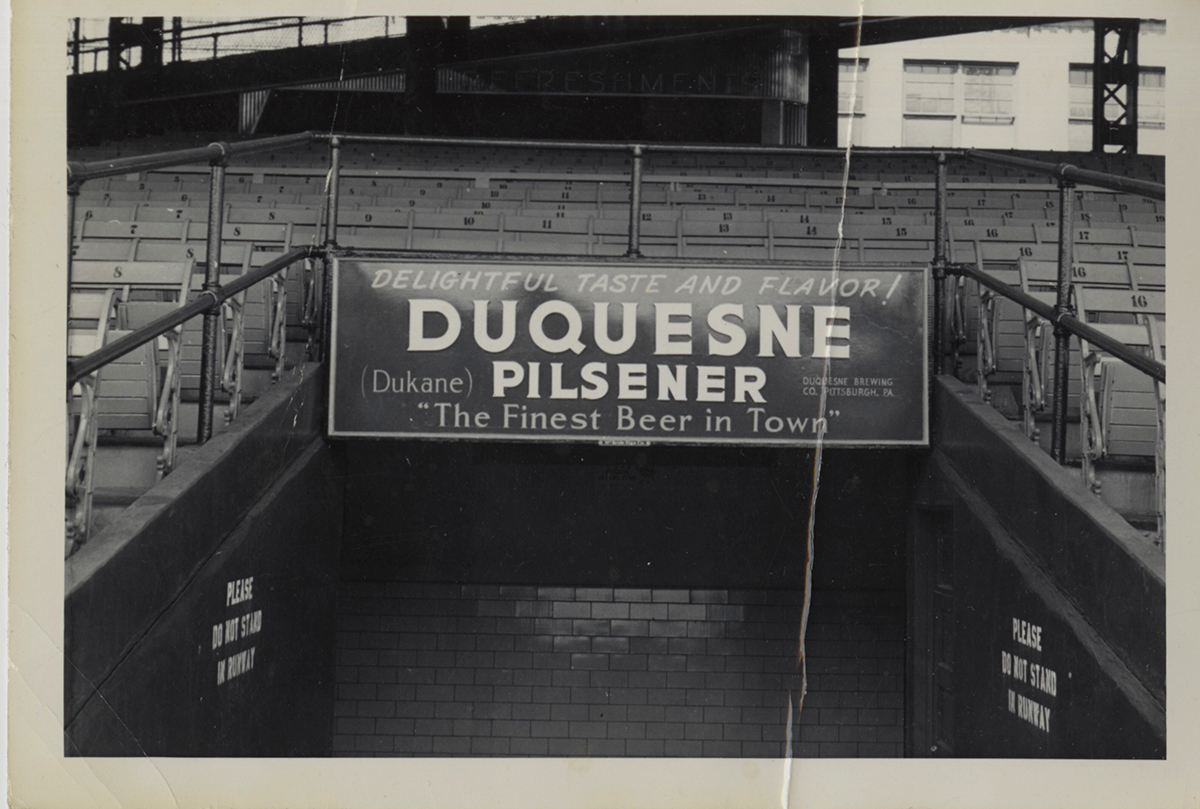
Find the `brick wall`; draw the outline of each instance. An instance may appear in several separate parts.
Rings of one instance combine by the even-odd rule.
[[[334,745],[335,755],[780,757],[785,753],[789,693],[797,699],[801,680],[796,661],[802,603],[795,593],[781,591],[584,588],[343,581],[339,612]],[[799,757],[901,756],[903,749],[903,606],[899,593],[875,591],[816,591],[808,635],[809,691],[802,713],[793,717],[793,754]]]

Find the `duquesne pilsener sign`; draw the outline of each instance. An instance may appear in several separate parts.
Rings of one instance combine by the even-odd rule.
[[[925,268],[790,269],[621,263],[571,264],[548,261],[449,261],[335,258],[329,432],[334,437],[444,438],[624,443],[717,443],[812,446],[819,438],[829,445],[925,445],[928,440]]]

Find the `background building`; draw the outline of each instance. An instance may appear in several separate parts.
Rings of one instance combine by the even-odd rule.
[[[1068,22],[865,46],[839,50],[839,145],[845,146],[849,135],[854,145],[877,147],[931,147],[1073,151],[1091,151],[1093,28],[1091,21]],[[1166,68],[1160,55],[1165,22],[1142,20],[1139,30],[1138,150],[1145,154],[1166,154]],[[855,93],[853,115],[850,110],[851,93]],[[1115,113],[1117,104],[1108,102],[1109,112]]]

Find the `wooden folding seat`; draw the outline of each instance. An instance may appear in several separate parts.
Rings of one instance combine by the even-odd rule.
[[[393,189],[391,194],[387,195],[388,204],[394,207],[436,207],[444,204],[444,200],[463,198],[461,192],[469,189],[455,187],[403,187]],[[496,196],[497,199],[505,197]],[[489,194],[486,198],[492,198]]]
[[[761,213],[765,221],[777,223],[836,225],[844,218],[839,212],[789,209],[782,210],[766,207],[757,209]]]
[[[1165,250],[1161,247],[1147,246],[1129,247],[1091,244],[1076,242],[1074,246],[1074,260],[1078,262],[1109,263],[1119,263],[1132,262],[1136,264],[1153,265],[1165,265]]]
[[[207,222],[208,216],[208,210],[204,207],[169,206],[145,204],[133,209],[130,218],[140,222],[177,222],[186,220],[196,222]]]
[[[628,185],[611,187],[604,187],[599,190],[599,201],[602,205],[619,204],[629,205],[630,197],[630,190]],[[641,202],[643,206],[654,205],[668,205],[667,190],[664,186],[657,184],[643,184],[641,192]]]
[[[444,251],[478,253],[499,253],[501,241],[497,232],[482,233],[471,236],[464,232],[457,232],[450,236],[432,236],[419,233],[414,235],[411,245],[411,249],[419,251]]]
[[[66,497],[67,554],[89,536],[94,483],[94,460],[98,429],[98,387],[100,371],[88,375],[74,385],[68,393]],[[95,351],[105,344],[115,311],[115,289],[73,291],[69,294],[67,344],[68,360],[75,361]],[[119,392],[119,384],[115,383],[114,393]]]
[[[421,177],[409,177],[405,178],[388,178],[393,193],[403,193],[402,189],[458,189],[470,187],[475,187],[475,180],[471,178],[455,177],[441,177],[437,178]],[[507,187],[508,179],[495,180],[497,187]],[[383,185],[385,177],[379,180]]]
[[[800,247],[832,249],[841,238],[844,244],[845,239],[839,232],[839,226],[835,223],[770,222],[769,223],[769,237],[773,256],[783,257],[787,254],[780,254],[779,249]]]
[[[89,205],[115,203],[120,205],[149,200],[150,191],[107,191],[84,184],[80,190],[78,201]]]
[[[1050,240],[1057,241],[1057,233],[1049,234],[1046,222],[1027,222],[1019,225],[1011,224],[1006,226],[992,227],[949,225],[948,231],[951,242],[979,242],[1018,243],[1039,243]]]
[[[524,202],[520,200],[480,199],[453,199],[444,201],[444,205],[438,210],[443,213],[448,213],[458,210],[469,210],[481,215],[492,214],[503,212],[518,212],[527,207],[535,209],[538,205]],[[570,209],[583,215],[588,215],[587,209]],[[550,207],[552,203],[544,203],[545,207]]]
[[[414,238],[436,237],[458,239],[496,239],[499,232],[501,217],[497,215],[480,216],[470,213],[436,213],[424,210],[413,211],[412,225]]]
[[[592,246],[589,241],[571,241],[537,240],[523,239],[517,240],[511,239],[507,236],[500,241],[499,252],[510,254],[567,255],[579,256],[584,255],[590,255]]]
[[[644,215],[639,224],[639,238],[641,246],[652,245],[669,246],[677,251],[680,239],[680,219],[647,219]],[[592,220],[592,235],[599,237],[600,243],[619,244],[628,244],[629,230],[628,216],[621,218],[611,218],[597,217]]]
[[[93,239],[74,244],[72,248],[72,258],[79,260],[98,260],[129,261],[134,260],[136,247],[139,241],[135,239]]]
[[[768,247],[764,245],[706,243],[696,244],[686,242],[681,245],[680,252],[683,257],[688,258],[767,260],[771,257]]]
[[[593,240],[593,222],[592,218],[516,215],[504,215],[500,227],[506,241],[515,242],[537,241],[564,242],[574,241],[586,245]]]
[[[1057,216],[1057,201],[1052,199],[1045,198],[1037,195],[1017,193],[1013,195],[1012,200],[1011,208],[1015,210],[1048,211],[1053,211]]]
[[[197,203],[208,205],[208,193],[207,188],[203,192],[195,191],[180,191],[176,190],[166,191],[149,191],[144,198],[149,201],[163,203],[171,203],[192,204]]]
[[[565,183],[556,188],[531,188],[526,191],[525,200],[529,203],[546,203],[584,205],[595,207],[599,200],[599,190],[595,184],[582,185],[577,183]]]
[[[283,224],[288,223],[310,225],[314,226],[323,221],[324,212],[319,208],[295,207],[280,207],[264,208],[253,205],[234,205],[229,207],[225,214],[225,222],[231,224]]]
[[[1129,229],[1132,247],[1152,247],[1165,248],[1165,231],[1161,226],[1149,225],[1138,226],[1130,224]]]
[[[1095,472],[1096,462],[1114,456],[1156,457],[1156,467],[1162,466],[1159,417],[1165,410],[1165,390],[1151,378],[1081,339],[1081,414],[1082,468],[1085,485],[1100,495],[1100,485]],[[1112,337],[1155,358],[1165,358],[1159,338],[1165,317],[1165,293],[1089,289],[1076,287],[1075,304],[1081,320]],[[1105,323],[1102,313],[1132,316],[1133,322]]]
[[[803,169],[779,168],[765,167],[767,179],[818,180],[823,179],[824,174],[821,170]]]
[[[827,209],[875,208],[875,196],[867,194],[851,194],[843,195],[840,190],[828,189],[816,189],[808,192],[808,205],[813,206],[821,206]]]
[[[716,206],[729,206],[735,204],[735,196],[733,192],[707,190],[699,190],[681,189],[668,192],[668,200],[670,204],[677,206],[693,205]]]
[[[134,238],[152,240],[186,241],[190,220],[182,219],[176,221],[154,222],[107,220],[93,218],[83,221],[80,233],[81,240],[96,239],[124,239]]]
[[[680,232],[681,246],[696,245],[713,245],[732,246],[737,245],[762,248],[765,257],[767,253],[767,243],[769,226],[766,222],[744,221],[695,221],[684,218],[681,222]],[[685,248],[684,255],[688,254]]]
[[[133,330],[185,304],[193,262],[147,262],[75,261],[72,268],[72,291],[115,290],[117,328]],[[149,430],[161,440],[162,450],[157,462],[157,473],[160,478],[173,468],[177,435],[177,418],[179,403],[179,340],[181,329],[177,327],[161,336],[157,342],[160,352],[161,368],[158,372],[158,399],[149,407],[154,416],[150,423],[141,423],[128,429]]]
[[[821,244],[805,245],[798,244],[790,245],[782,245],[776,244],[771,247],[770,257],[775,260],[783,260],[794,261],[831,267],[836,254],[839,263],[845,263],[859,260],[857,249],[836,248],[832,245]]]
[[[977,299],[976,346],[977,381],[980,397],[985,401],[991,401],[991,387],[993,383],[1014,384],[1023,379],[1025,348],[1025,317],[1019,305],[982,285],[968,281],[963,290],[966,300],[964,311],[972,299]],[[976,268],[1011,286],[1020,286],[1020,274],[1015,266],[993,267],[985,268],[977,261]]]
[[[242,376],[245,340],[243,328],[244,320],[244,307],[247,291],[224,301],[221,307],[218,331],[217,360],[216,396],[228,402],[223,418],[227,424],[236,417],[241,402]],[[180,337],[180,357],[179,361],[180,397],[182,401],[195,402],[201,399],[200,381],[204,316],[199,316],[184,322]],[[189,302],[195,300],[203,287],[205,276],[203,269],[198,267],[198,272],[193,273],[188,296]],[[220,273],[219,282],[223,287],[237,279],[241,273]]]
[[[137,206],[131,205],[120,205],[116,206],[102,205],[86,205],[77,203],[74,216],[76,235],[83,222],[91,220],[104,221],[132,221],[139,210]]]
[[[1157,429],[1155,458],[1156,498],[1158,525],[1158,543],[1165,547],[1166,476],[1165,455],[1165,428],[1166,384],[1155,380],[1156,406],[1156,425]],[[1165,365],[1166,358],[1165,331],[1157,318],[1146,318],[1152,357]]]
[[[903,193],[889,194],[886,206],[890,208],[901,209],[920,209],[927,208],[933,210],[936,206],[936,199],[922,195],[909,192]]]
[[[680,210],[683,219],[687,221],[700,222],[765,222],[763,210],[759,208],[751,209],[725,208],[712,210],[693,207],[688,207]]]
[[[748,178],[766,178],[767,174],[766,169],[748,168],[739,168],[717,167],[709,167],[709,175],[715,177]]]
[[[879,246],[892,246],[890,242],[919,243],[919,249],[931,248],[935,236],[934,227],[930,225],[907,223],[868,224],[859,222],[857,217],[847,220],[843,227],[844,236],[865,239],[880,243]],[[887,219],[892,217],[881,217]]]
[[[1092,287],[1127,290],[1137,288],[1136,283],[1131,275],[1130,266],[1126,264],[1085,264],[1073,263],[1071,277],[1071,282]],[[1054,290],[1057,286],[1058,268],[1057,261],[1046,260],[1020,259],[1019,266],[1023,283],[1034,287]]]
[[[156,186],[153,182],[148,186],[146,181],[140,180],[130,180],[119,177],[109,177],[94,181],[95,187],[101,190],[111,192],[118,191],[122,192],[135,191],[146,191],[148,187],[157,190],[161,190],[164,186],[158,185]]]
[[[448,189],[456,193],[449,196],[439,197],[443,199],[452,198],[472,200],[514,200],[520,202],[525,201],[530,191],[524,188],[503,188],[490,186],[485,188],[469,187],[458,189]],[[564,200],[569,198],[569,193],[564,191],[563,193],[568,195]],[[549,199],[550,195],[548,191],[545,197]]]
[[[1121,218],[1120,221],[1125,222],[1143,227],[1150,225],[1165,226],[1166,216],[1163,212],[1154,213],[1126,211],[1120,214]]]
[[[156,422],[156,403],[160,400],[158,364],[155,342],[150,341],[108,364],[73,386],[68,404],[68,455],[66,473],[66,551],[68,556],[89,538],[95,489],[95,455],[100,431],[152,431]],[[126,335],[128,331],[110,328],[105,325],[92,330],[68,327],[68,359],[76,360]]]
[[[1022,258],[1031,258],[1047,260],[1057,259],[1058,246],[1055,242],[1028,243],[983,241],[950,240],[950,260],[955,263],[969,263],[982,262],[986,270],[989,265],[998,264],[1015,265]]]
[[[261,248],[270,247],[287,251],[292,242],[292,225],[289,221],[273,224],[264,224],[225,222],[221,228],[221,242],[254,242]],[[187,226],[187,240],[201,242],[207,240],[207,223],[193,222]]]
[[[968,208],[961,212],[962,216],[976,219],[978,224],[1020,225],[1030,222],[1053,221],[1057,222],[1058,216],[1057,211],[1043,208],[1015,208],[1010,210],[997,212],[993,211],[976,213]],[[1087,225],[1087,220],[1076,212],[1076,221]],[[956,216],[961,214],[956,212]],[[984,222],[985,218],[989,222]]]
[[[255,193],[227,192],[223,197],[224,203],[235,205],[253,205],[271,207],[281,204],[289,205],[296,204],[299,195],[292,193]]]
[[[735,193],[734,205],[740,206],[778,205],[799,208],[808,207],[808,194],[803,191],[780,190],[764,187],[757,187]]]

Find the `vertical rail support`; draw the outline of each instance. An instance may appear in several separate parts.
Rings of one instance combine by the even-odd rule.
[[[932,345],[934,354],[933,363],[934,376],[943,374],[945,369],[945,341],[946,301],[945,297],[946,265],[945,218],[946,202],[946,155],[942,152],[937,152],[934,258],[932,266],[933,276],[933,305],[934,315]]]
[[[332,326],[332,290],[333,286],[332,265],[329,252],[337,248],[337,233],[339,209],[340,161],[341,136],[334,135],[330,139],[330,177],[327,190],[327,214],[324,246],[325,252],[322,258],[322,290],[320,344],[320,357],[327,358],[331,349],[329,342]]]
[[[1059,464],[1065,463],[1066,453],[1067,403],[1070,365],[1069,361],[1070,335],[1061,325],[1062,316],[1070,313],[1070,294],[1074,237],[1073,224],[1074,184],[1063,177],[1061,165],[1059,171],[1059,241],[1057,286],[1053,330],[1056,353],[1054,367],[1052,421],[1051,456]]]
[[[67,291],[69,296],[73,280],[72,269],[74,249],[74,230],[76,218],[76,206],[82,184],[71,177],[71,169],[68,165],[68,210],[67,215],[68,233],[67,278]]]
[[[212,144],[221,148],[223,154],[211,162],[204,290],[216,296],[220,288],[220,257],[223,225],[225,168],[231,148],[226,142]],[[213,430],[213,413],[218,372],[218,336],[220,307],[217,303],[204,314],[199,389],[200,401],[197,422],[197,443],[204,444],[211,438]]]
[[[72,71],[74,75],[78,75],[80,70],[79,58],[80,54],[80,28],[81,22],[79,17],[73,19],[72,24]]]
[[[640,251],[641,192],[642,166],[644,147],[640,145],[633,145],[632,150],[632,166],[631,173],[630,206],[629,241],[626,257],[633,258],[643,257]]]

